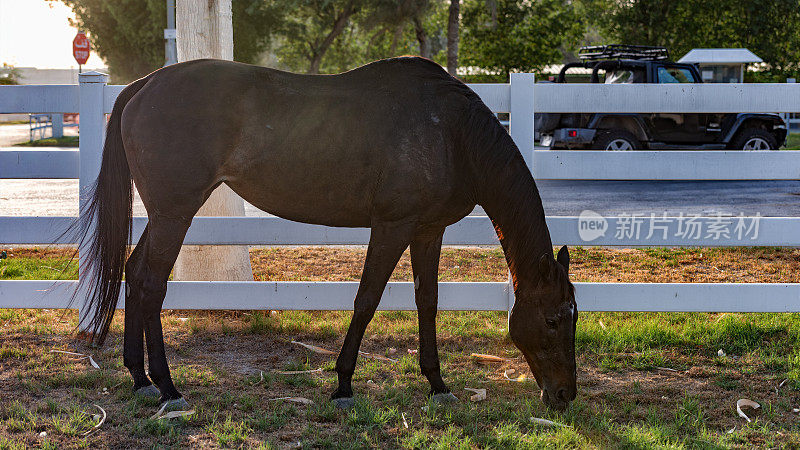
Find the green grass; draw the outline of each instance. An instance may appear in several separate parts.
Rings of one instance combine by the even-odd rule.
[[[788,150],[800,150],[800,133],[789,133],[786,140],[785,149]]]
[[[0,279],[19,280],[42,280],[69,279],[74,278],[77,273],[77,261],[69,261],[59,258],[9,258],[0,260]]]
[[[233,421],[230,415],[222,421],[215,421],[206,428],[208,432],[212,435],[219,445],[224,448],[234,447],[244,442],[248,437],[251,430],[244,421]]]
[[[336,384],[335,356],[312,353],[288,341],[299,340],[337,351],[349,322],[350,312],[163,312],[167,354],[175,383],[197,412],[187,419],[149,420],[158,407],[157,400],[133,398],[130,379],[122,363],[122,314],[117,314],[105,347],[91,349],[71,339],[77,319],[74,312],[0,309],[0,373],[6,374],[0,406],[0,448],[125,448],[181,447],[284,448],[300,444],[305,448],[481,448],[504,449],[568,448],[763,448],[800,446],[800,418],[791,412],[800,397],[800,314],[580,313],[576,343],[579,374],[579,396],[565,413],[547,410],[538,398],[538,388],[520,354],[508,338],[506,314],[498,312],[441,312],[438,317],[438,337],[443,377],[460,402],[450,405],[431,405],[426,397],[429,387],[411,350],[418,348],[416,314],[410,311],[378,312],[366,333],[362,349],[398,358],[397,364],[360,358],[352,381],[357,401],[352,411],[338,411],[327,401]],[[666,261],[683,268],[689,260],[717,266],[732,254],[718,249],[645,249],[616,254],[580,247],[572,252],[576,268],[588,264],[601,271],[662,270]],[[41,266],[57,266],[47,252],[24,258],[21,252],[0,263],[4,279],[54,278],[54,272]],[[774,249],[745,249],[735,254],[773,262],[775,273],[794,273],[793,259]],[[102,369],[93,369],[84,361],[48,352],[53,346],[93,354]],[[747,411],[755,421],[749,424],[735,414],[735,400],[748,397],[762,404],[759,411]],[[496,258],[494,249],[472,259],[461,253],[447,256],[461,267],[488,263]],[[478,365],[469,356],[472,352],[493,354],[513,359],[508,365]],[[88,439],[82,435],[95,424],[96,403],[106,409],[110,419]],[[470,403],[465,387],[488,389],[486,401]],[[525,382],[509,382],[502,376],[507,367],[529,376]],[[531,422],[530,417],[546,418],[569,427],[547,427]],[[272,371],[318,369],[320,373],[282,376]],[[311,406],[274,398],[303,397],[312,400]],[[789,379],[776,393],[775,389],[783,379]]]
[[[27,147],[79,147],[79,136],[65,136],[60,138],[48,138],[16,144],[14,146]]]

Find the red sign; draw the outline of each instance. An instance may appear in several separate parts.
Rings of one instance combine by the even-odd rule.
[[[90,43],[87,37],[83,32],[79,31],[73,41],[73,55],[76,61],[81,65],[85,64],[88,59],[90,55]]]

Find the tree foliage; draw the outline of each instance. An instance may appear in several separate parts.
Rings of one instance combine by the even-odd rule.
[[[800,0],[684,0],[673,2],[654,0],[632,0],[623,2],[616,0],[600,0],[593,3],[601,29],[606,36],[620,43],[666,46],[675,60],[693,48],[748,48],[762,58],[773,71],[788,73],[797,71],[800,57]]]
[[[463,66],[472,66],[493,72],[502,79],[506,79],[509,72],[529,71],[540,71],[544,66],[560,62],[563,58],[562,49],[574,47],[584,32],[584,25],[572,3],[558,0],[539,0],[532,2],[525,0],[499,0],[490,3],[483,0],[468,0],[463,4],[461,51],[461,61]]]
[[[436,24],[435,16],[441,16],[441,3],[430,0],[373,0],[365,12],[364,17],[361,21],[360,26],[369,37],[368,47],[366,55],[370,56],[374,54],[396,56],[400,50],[402,54],[413,52],[427,58],[432,58],[441,49],[440,38],[441,24]],[[402,52],[402,48],[410,51]]]
[[[166,14],[164,2],[159,0],[123,0],[112,2],[100,0],[62,0],[65,4],[72,8],[76,17],[72,25],[87,32],[92,44],[92,51],[96,52],[107,64],[115,82],[126,82],[139,77],[163,65],[164,57],[163,30],[166,26]]]
[[[313,73],[332,73],[344,71],[373,60],[404,54],[416,54],[435,59],[442,49],[442,1],[424,0],[266,0],[273,8],[282,8],[285,21],[274,30],[275,36],[273,51],[278,65],[289,70]]]
[[[234,60],[251,63],[263,63],[298,72],[321,73],[341,72],[375,59],[404,54],[419,54],[436,59],[443,50],[442,6],[446,0],[233,0]],[[161,67],[164,62],[163,30],[166,25],[166,8],[163,0],[118,0],[111,2],[100,0],[49,0],[61,1],[71,7],[76,15],[73,25],[86,31],[96,52],[108,64],[114,82],[128,82]]]
[[[163,30],[166,26],[166,8],[164,0],[116,0],[112,2],[101,0],[60,0],[75,11],[74,26],[87,32],[92,44],[93,50],[107,63],[114,82],[129,82],[163,66],[165,60]],[[269,27],[280,20],[278,11],[268,8],[264,2],[256,0],[232,0],[234,30],[234,59],[244,62],[255,62],[269,42]]]
[[[19,84],[19,74],[17,69],[13,66],[3,63],[0,67],[0,85],[15,85]]]
[[[282,37],[282,43],[277,47],[276,52],[279,58],[286,64],[293,68],[306,67],[306,73],[319,73],[325,56],[337,40],[347,40],[353,17],[362,9],[364,1],[359,0],[276,0],[272,3],[276,7],[283,7],[286,12],[284,21],[275,32]]]
[[[389,57],[405,55],[416,55],[425,57],[443,64],[446,57],[445,53],[447,41],[446,32],[447,22],[447,3],[443,0],[379,0],[373,2],[357,26],[365,34],[364,45],[363,62]]]
[[[506,79],[509,71],[539,71],[546,66],[572,59],[571,55],[581,44],[622,43],[667,46],[675,58],[696,47],[747,47],[764,59],[771,71],[758,74],[757,79],[774,81],[797,75],[800,51],[800,0],[683,0],[674,2],[654,0],[461,0],[458,55],[459,65],[497,80]],[[448,12],[458,0],[232,0],[234,27],[234,58],[238,61],[262,64],[298,72],[333,73],[344,71],[376,59],[407,54],[423,55],[445,65],[448,59],[448,41],[452,47],[454,25]],[[108,64],[115,82],[126,82],[146,74],[162,65],[164,58],[163,29],[167,21],[164,0],[61,0],[76,12],[75,26],[87,31],[95,50]]]

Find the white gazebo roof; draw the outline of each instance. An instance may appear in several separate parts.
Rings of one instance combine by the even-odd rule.
[[[712,49],[692,49],[677,62],[683,63],[718,64],[735,64],[758,63],[763,62],[763,60],[746,48],[716,48]]]

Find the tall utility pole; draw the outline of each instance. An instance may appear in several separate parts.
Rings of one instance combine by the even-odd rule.
[[[177,24],[177,57],[180,62],[202,58],[233,59],[233,34],[231,0],[178,0],[176,14]],[[206,281],[213,280],[240,281],[253,281],[248,246],[183,246],[174,269],[173,279]],[[212,194],[197,214],[199,216],[244,216],[244,201],[226,185],[222,184]]]
[[[175,24],[175,17],[176,13],[175,8],[175,0],[166,0],[167,23],[167,27],[164,31],[165,47],[165,66],[177,63],[176,31]]]

